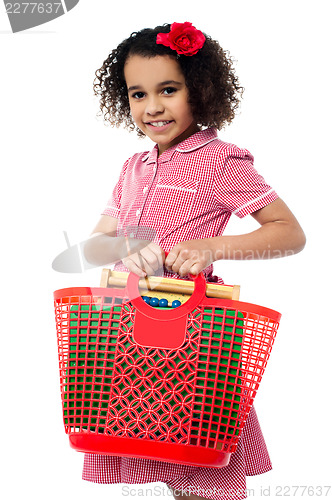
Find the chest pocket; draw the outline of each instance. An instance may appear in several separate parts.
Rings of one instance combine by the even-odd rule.
[[[190,218],[195,197],[197,192],[199,181],[190,179],[180,178],[172,176],[164,176],[159,179],[152,196],[147,212],[147,217],[154,226],[158,223],[158,234],[164,235],[171,230],[179,227],[187,222]]]

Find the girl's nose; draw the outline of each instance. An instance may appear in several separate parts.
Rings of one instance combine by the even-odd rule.
[[[147,102],[146,107],[146,113],[150,115],[154,115],[160,113],[161,113],[164,111],[164,107],[159,99],[155,97],[150,97]]]

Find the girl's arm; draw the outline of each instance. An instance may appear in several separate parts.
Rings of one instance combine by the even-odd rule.
[[[91,264],[98,266],[108,265],[120,261],[131,271],[141,276],[145,276],[147,274],[143,271],[143,267],[148,274],[153,274],[158,269],[163,266],[165,255],[163,249],[151,241],[120,236],[116,236],[118,219],[107,215],[103,215],[94,229],[89,240],[87,240],[84,246],[84,255],[86,260]]]
[[[125,238],[116,238],[116,232],[118,223],[118,219],[110,216],[103,215],[92,232],[90,238],[85,242],[84,249],[84,255],[87,261],[91,264],[95,264],[96,266],[109,264],[120,260],[125,248]]]
[[[212,247],[215,254],[215,260],[224,259],[246,260],[247,259],[262,259],[282,257],[292,255],[298,253],[304,248],[306,240],[305,235],[297,220],[286,204],[279,198],[262,209],[250,214],[262,227],[248,234],[236,236],[223,236],[219,238],[213,238]]]
[[[304,248],[306,240],[304,233],[296,218],[284,202],[280,198],[265,207],[251,214],[260,224],[260,228],[248,234],[231,236],[221,236],[199,240],[193,240],[180,243],[173,247],[166,259],[165,264],[166,268],[184,276],[189,273],[197,274],[213,262],[219,260],[229,259],[242,260],[275,258],[294,254],[299,252]]]

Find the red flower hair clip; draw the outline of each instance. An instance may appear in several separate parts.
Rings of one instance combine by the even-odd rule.
[[[182,54],[188,56],[192,56],[198,52],[203,46],[205,42],[205,37],[203,33],[195,28],[190,22],[178,23],[174,22],[171,26],[171,29],[169,33],[158,33],[156,41],[157,44],[162,44],[174,50],[179,54]]]

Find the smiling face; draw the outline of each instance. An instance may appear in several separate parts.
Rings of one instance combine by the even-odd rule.
[[[124,74],[127,86],[131,113],[133,119],[139,129],[153,141],[157,143],[160,155],[170,147],[184,140],[200,129],[194,121],[188,99],[188,90],[185,84],[185,79],[180,67],[176,60],[168,56],[157,56],[149,58],[136,55],[132,55],[127,59],[124,69]]]

